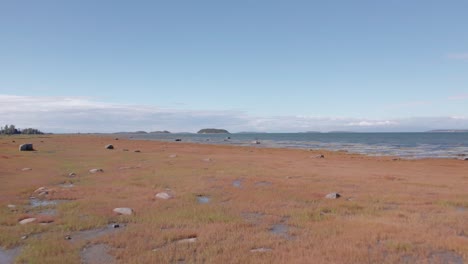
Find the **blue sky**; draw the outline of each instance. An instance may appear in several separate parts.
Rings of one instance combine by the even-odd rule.
[[[468,2],[464,1],[247,1],[37,1],[0,1],[0,104],[7,106],[0,112],[3,123],[14,123],[23,127],[35,125],[56,132],[87,131],[92,124],[103,124],[99,131],[170,129],[176,131],[195,131],[204,126],[222,126],[232,130],[267,131],[341,130],[372,131],[418,131],[434,128],[468,128],[468,35],[466,31]],[[70,117],[70,109],[79,116]],[[125,119],[119,118],[123,111],[127,114]],[[108,116],[116,116],[113,122]]]

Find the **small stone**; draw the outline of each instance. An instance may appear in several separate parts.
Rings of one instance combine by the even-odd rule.
[[[321,154],[317,156],[315,157],[317,158],[324,158],[326,157],[322,154]]]
[[[176,154],[173,154],[169,155],[169,158],[175,158],[178,156]]]
[[[142,152],[140,150],[135,150],[134,152],[138,153]]]
[[[250,143],[254,144],[260,144],[260,141],[256,140],[255,140]]]
[[[114,208],[113,211],[114,212],[121,215],[131,215],[133,214],[133,210],[130,208]]]
[[[127,149],[123,149],[123,151],[130,151]]]
[[[68,177],[75,177],[76,175],[76,173],[72,172],[68,174]]]
[[[22,171],[29,171],[33,169],[30,168],[23,168]]]
[[[42,193],[47,191],[47,188],[45,187],[40,187],[33,192],[35,193]]]
[[[103,172],[103,170],[99,168],[100,169],[93,169],[89,170],[90,173],[94,173]]]
[[[28,238],[28,235],[23,235],[22,237],[21,235],[21,240],[24,240]]]
[[[468,158],[464,158],[464,161],[468,161]]]
[[[105,149],[114,149],[114,146],[111,144],[109,144],[105,146]]]
[[[262,247],[260,248],[251,249],[250,252],[255,253],[260,253],[273,251],[271,250],[273,249],[269,248]]]
[[[69,235],[67,235],[66,237],[65,235],[65,240],[70,240],[73,238]]]
[[[177,142],[179,142],[183,140],[179,138],[178,138],[174,140]]]
[[[15,209],[16,207],[16,205],[10,204],[8,204],[7,207],[11,209]]]
[[[115,138],[115,140],[119,140],[119,138]]]
[[[37,220],[35,219],[37,218],[27,218],[25,219],[24,219],[20,221],[19,220],[19,224],[23,225],[26,224],[31,223]]]
[[[179,244],[184,243],[193,243],[197,242],[197,237],[190,237],[192,238],[187,238],[178,240],[175,242]]]
[[[169,194],[165,192],[161,192],[159,193],[158,193],[154,196],[157,198],[166,200],[171,198],[173,197]]]
[[[210,162],[213,160],[210,158],[206,158],[202,160],[206,162]]]
[[[118,228],[121,226],[118,224],[113,224],[112,227],[114,228]]]
[[[326,195],[325,198],[328,199],[337,199],[341,197],[342,196],[338,193],[330,193]]]

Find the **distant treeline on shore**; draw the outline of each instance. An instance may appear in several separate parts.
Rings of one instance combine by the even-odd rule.
[[[0,128],[0,134],[8,135],[21,134],[44,134],[44,133],[37,129],[32,128],[18,129],[14,126],[16,125],[5,125],[4,127]]]

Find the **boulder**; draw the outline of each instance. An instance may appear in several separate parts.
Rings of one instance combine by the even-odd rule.
[[[19,146],[19,150],[22,151],[31,151],[35,150],[33,148],[33,144],[29,143],[25,143],[27,144],[23,144]]]
[[[133,210],[130,208],[114,208],[113,211],[114,212],[121,215],[131,215],[133,214]]]
[[[325,196],[326,199],[337,199],[341,197],[341,194],[334,192],[335,193],[330,193]]]
[[[179,138],[178,138],[174,140],[177,142],[179,142],[183,140]]]
[[[107,149],[114,149],[114,146],[111,144],[109,144],[104,147]]]
[[[27,218],[25,219],[24,219],[20,221],[19,220],[19,224],[23,225],[26,224],[31,223],[37,220],[35,219],[37,218]]]
[[[158,193],[154,196],[157,198],[167,200],[167,199],[171,199],[172,197],[172,195],[171,195],[166,192],[161,192],[159,193]]]
[[[103,170],[99,168],[100,169],[93,169],[89,170],[89,172],[95,174],[93,173],[98,173],[103,172]]]

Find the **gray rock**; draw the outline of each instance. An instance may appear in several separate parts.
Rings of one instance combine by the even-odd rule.
[[[250,143],[254,144],[260,144],[260,141],[256,140],[255,140]]]
[[[89,170],[90,173],[94,173],[103,172],[103,170],[99,168],[100,169],[93,169]]]
[[[109,144],[104,147],[107,149],[114,149],[114,146],[111,144]]]
[[[75,177],[76,175],[76,173],[72,172],[68,174],[68,177]]]
[[[118,214],[125,215],[131,215],[133,214],[133,210],[130,208],[114,208],[113,211],[114,212]]]
[[[179,142],[183,140],[179,138],[178,138],[174,140],[177,142]]]
[[[33,144],[29,143],[25,143],[27,144],[23,144],[19,146],[19,150],[22,151],[31,151],[35,150],[33,148]]]
[[[326,195],[325,198],[328,199],[337,199],[341,197],[341,194],[337,193],[330,193]]]
[[[23,168],[22,171],[29,171],[33,169],[30,168]]]

